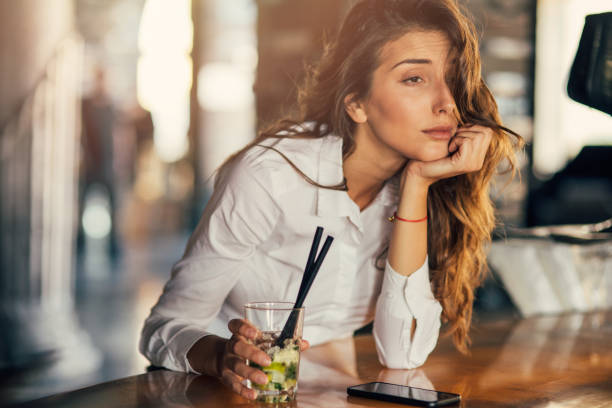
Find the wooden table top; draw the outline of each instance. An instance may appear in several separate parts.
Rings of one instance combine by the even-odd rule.
[[[463,356],[453,349],[450,338],[442,338],[437,347],[422,367],[412,370],[393,370],[383,368],[378,361],[372,336],[368,335],[339,340],[315,347],[303,353],[299,377],[298,401],[280,407],[399,407],[403,405],[346,396],[347,386],[374,381],[381,381],[462,394],[462,407],[547,407],[612,407],[612,310],[592,313],[537,317],[526,319],[502,320],[475,325],[472,334],[473,343],[470,356]],[[33,401],[27,406],[98,407],[250,407],[267,405],[252,403],[232,393],[214,378],[159,370]]]

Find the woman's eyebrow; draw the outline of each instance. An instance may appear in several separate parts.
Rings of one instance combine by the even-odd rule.
[[[396,68],[398,66],[404,64],[432,64],[432,60],[428,59],[405,59],[395,64],[391,69],[392,70]]]

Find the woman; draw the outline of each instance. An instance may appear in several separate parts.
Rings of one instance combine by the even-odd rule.
[[[252,399],[257,395],[242,384],[245,378],[265,384],[264,373],[245,364],[245,358],[267,366],[267,356],[248,343],[257,331],[241,318],[243,303],[259,300],[294,301],[314,230],[318,224],[336,238],[306,301],[304,337],[315,344],[350,335],[354,330],[374,320],[373,333],[380,362],[390,368],[412,368],[422,364],[437,342],[441,315],[459,350],[466,351],[474,291],[486,269],[485,248],[495,221],[488,191],[493,172],[504,158],[514,170],[514,151],[523,139],[501,125],[494,99],[481,79],[477,40],[473,24],[462,14],[454,0],[362,0],[351,9],[337,37],[309,77],[300,94],[301,115],[297,121],[282,120],[232,157],[219,170],[213,195],[181,261],[175,265],[172,276],[142,329],[141,350],[153,363],[173,369],[215,375],[239,394]]]

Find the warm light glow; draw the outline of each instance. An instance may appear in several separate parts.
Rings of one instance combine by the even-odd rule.
[[[138,85],[138,100],[142,107],[148,110],[171,106],[171,104],[163,101],[176,100],[181,100],[182,98],[189,97],[189,93],[192,83],[192,62],[190,57],[183,55],[173,56],[172,58],[154,53],[155,54],[146,54],[139,58],[137,67]]]
[[[192,83],[192,61],[189,55],[192,48],[193,25],[190,16],[191,0],[147,0],[144,7],[139,35],[139,47],[142,55],[139,59],[137,72],[138,100],[143,107],[151,112],[155,126],[154,135],[155,150],[161,159],[167,162],[171,162],[181,159],[187,152],[189,147],[187,134],[189,125],[189,100]]]
[[[197,99],[202,119],[198,130],[199,150],[198,155],[201,166],[197,169],[199,178],[207,181],[218,166],[231,154],[243,147],[255,138],[256,130],[255,99],[253,88],[258,61],[257,42],[257,2],[253,0],[210,0],[203,2],[206,15],[211,16],[209,31],[214,34],[201,37],[202,46],[206,51],[202,56],[202,64],[195,73],[197,77]]]
[[[108,193],[103,186],[94,185],[88,189],[86,201],[82,219],[82,223],[85,234],[89,237],[95,239],[102,239],[109,235],[112,225],[110,210],[108,200]]]
[[[163,0],[147,0],[144,6],[143,11],[138,39],[139,49],[144,53],[154,52],[161,53],[172,53],[187,54],[191,52],[193,41],[193,27],[191,19],[191,0],[175,0],[171,1]]]
[[[237,64],[221,62],[212,62],[203,66],[198,75],[198,101],[202,108],[208,111],[213,112],[236,111],[250,107],[254,102],[254,95],[252,90],[252,86],[254,79],[254,73],[252,69],[247,69]]]

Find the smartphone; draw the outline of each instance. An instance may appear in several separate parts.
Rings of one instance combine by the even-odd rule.
[[[382,382],[373,382],[364,384],[352,386],[347,388],[348,395],[385,401],[394,402],[427,407],[439,407],[459,403],[461,398],[460,395],[456,394],[431,390]]]

